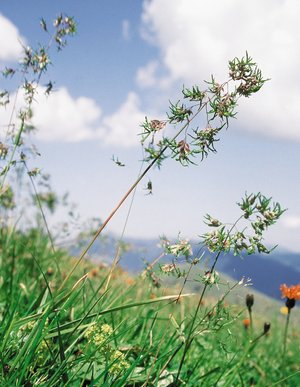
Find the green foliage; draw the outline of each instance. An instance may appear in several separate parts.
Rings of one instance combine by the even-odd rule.
[[[272,225],[276,222],[285,210],[281,209],[280,203],[271,203],[272,198],[267,198],[260,193],[257,194],[245,195],[245,198],[238,205],[242,211],[242,216],[229,229],[217,219],[213,219],[210,215],[206,215],[206,224],[214,229],[214,230],[203,235],[203,241],[210,251],[215,252],[221,251],[228,252],[232,250],[235,255],[241,255],[245,250],[248,255],[253,254],[257,251],[259,253],[271,253],[262,242],[263,238],[263,233]],[[237,227],[238,223],[243,219],[247,219],[251,226],[255,234],[246,234],[247,227],[243,225],[243,229],[238,231]]]
[[[22,59],[16,68],[5,68],[1,72],[3,78],[13,77],[19,73],[21,77],[21,82],[16,95],[20,94],[25,95],[20,109],[16,112],[16,97],[10,102],[11,90],[0,90],[0,107],[10,108],[12,113],[10,121],[7,125],[5,137],[5,142],[0,142],[0,198],[5,194],[4,188],[10,169],[14,167],[19,167],[20,163],[24,162],[30,153],[39,154],[34,148],[28,149],[26,135],[34,130],[31,122],[32,116],[32,105],[35,101],[35,97],[43,74],[47,71],[49,64],[51,64],[50,53],[52,46],[55,45],[57,50],[61,50],[66,46],[68,37],[74,35],[76,31],[76,24],[73,18],[66,15],[61,14],[53,21],[51,34],[45,20],[41,19],[41,27],[48,36],[48,41],[44,44],[39,44],[37,48],[33,48],[29,46],[24,46]],[[52,82],[49,81],[45,92],[47,96],[52,91]],[[17,116],[17,121],[13,122],[13,116]]]
[[[229,79],[222,83],[218,83],[213,76],[206,83],[208,87],[202,90],[196,84],[190,88],[183,87],[182,94],[185,102],[179,100],[175,103],[170,102],[167,120],[153,120],[149,121],[147,116],[142,124],[141,143],[146,154],[145,161],[155,160],[160,168],[163,159],[171,157],[185,166],[194,163],[193,159],[200,155],[201,162],[211,152],[216,152],[215,143],[219,140],[218,136],[223,128],[228,127],[230,118],[236,118],[238,99],[242,97],[248,97],[260,90],[266,80],[247,52],[246,56],[240,59],[236,58],[229,62]],[[177,133],[173,137],[165,133],[166,129],[171,124]],[[204,120],[199,117],[203,111]]]
[[[118,268],[108,290],[105,290],[105,282],[109,273],[107,268],[83,261],[78,270],[70,279],[70,290],[58,291],[62,279],[72,263],[72,259],[60,250],[54,256],[46,237],[37,230],[31,230],[27,235],[11,229],[1,230],[1,285],[0,289],[1,343],[1,385],[22,385],[40,383],[47,385],[79,385],[93,383],[97,385],[159,385],[175,383],[176,377],[198,299],[197,294],[178,297],[178,289],[168,289],[174,296],[168,296],[163,289],[158,289],[143,276],[132,279]],[[288,341],[288,351],[284,368],[278,367],[282,360],[282,347],[284,320],[267,312],[257,314],[253,294],[251,301],[253,317],[253,330],[245,329],[243,322],[249,303],[249,296],[243,305],[225,302],[227,298],[237,287],[240,294],[244,286],[237,284],[229,285],[220,280],[218,286],[223,288],[224,295],[218,300],[209,296],[204,298],[195,322],[192,347],[187,353],[178,381],[182,385],[200,385],[208,386],[220,383],[227,385],[253,384],[270,385],[286,378],[294,386],[300,378],[297,373],[299,344],[296,340]],[[298,325],[291,325],[290,335],[298,334]],[[54,258],[60,261],[60,274],[53,264]],[[264,310],[271,309],[266,304]],[[271,317],[271,330],[268,325]]]

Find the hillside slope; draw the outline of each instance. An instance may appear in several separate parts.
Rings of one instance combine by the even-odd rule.
[[[257,254],[241,257],[230,254],[223,255],[219,260],[217,270],[234,279],[239,280],[243,277],[250,278],[254,289],[266,295],[275,299],[280,299],[280,294],[279,287],[281,283],[292,284],[300,283],[300,255],[293,253],[274,250],[271,254]],[[153,261],[163,252],[159,245],[159,240],[149,239],[139,239],[127,238],[122,244],[122,251],[120,259],[120,266],[129,272],[136,273],[140,272],[145,266],[145,262],[149,263]],[[115,255],[117,240],[111,234],[96,241],[89,251],[90,258],[95,261],[104,261],[111,263]],[[75,256],[79,254],[80,248],[73,245],[69,250]],[[199,249],[199,244],[193,243],[192,244],[195,255]],[[167,262],[171,260],[171,257],[165,256],[159,262]],[[208,264],[202,269],[209,269]],[[205,255],[211,255],[208,251]]]

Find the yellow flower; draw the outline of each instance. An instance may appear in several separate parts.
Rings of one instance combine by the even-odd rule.
[[[285,315],[289,314],[288,313],[288,307],[285,306],[280,308],[280,312]]]
[[[113,330],[111,326],[107,324],[103,324],[100,329],[101,329],[101,332],[108,336],[112,334],[113,332]]]
[[[130,364],[125,360],[125,356],[121,351],[117,350],[115,350],[115,351],[111,353],[110,360],[112,363],[109,370],[110,373],[116,375],[116,376],[127,371],[127,370],[130,366]]]

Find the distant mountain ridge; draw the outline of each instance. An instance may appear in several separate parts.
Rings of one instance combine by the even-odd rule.
[[[230,254],[222,257],[219,262],[219,270],[237,280],[244,276],[251,279],[254,288],[267,295],[278,300],[282,296],[279,288],[281,284],[286,283],[287,285],[300,283],[300,271],[295,268],[296,265],[288,265],[279,261],[278,257],[274,258],[274,253],[269,255],[255,254],[241,258],[239,257],[235,257]],[[291,259],[289,263],[293,263]],[[299,256],[297,260],[299,262]]]
[[[245,255],[241,257],[231,254],[221,255],[218,262],[217,271],[224,273],[234,279],[239,280],[243,277],[250,278],[254,288],[262,293],[275,299],[279,299],[281,294],[279,288],[282,283],[286,283],[288,285],[300,283],[300,254],[293,253],[281,250],[275,250],[269,254],[261,254]],[[145,262],[151,263],[163,252],[159,245],[159,240],[149,239],[143,239],[127,238],[122,242],[123,246],[120,262],[120,266],[130,272],[136,273],[142,270],[145,266]],[[110,264],[114,257],[117,243],[117,239],[111,235],[96,240],[89,252],[89,257],[95,261],[104,261]],[[81,248],[73,246],[70,250],[71,254],[77,255]],[[199,249],[199,244],[192,243],[193,250],[195,254]],[[159,262],[168,262],[173,258],[166,256]],[[206,254],[212,256],[211,252]]]

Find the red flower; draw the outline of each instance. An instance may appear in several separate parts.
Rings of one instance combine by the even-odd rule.
[[[243,322],[243,324],[245,329],[249,329],[247,328],[249,327],[251,323],[250,319],[246,318],[248,319],[244,319]]]
[[[280,285],[280,289],[282,293],[282,298],[286,297],[287,298],[289,299],[300,300],[300,284],[296,285],[293,285],[289,287],[285,284]]]

